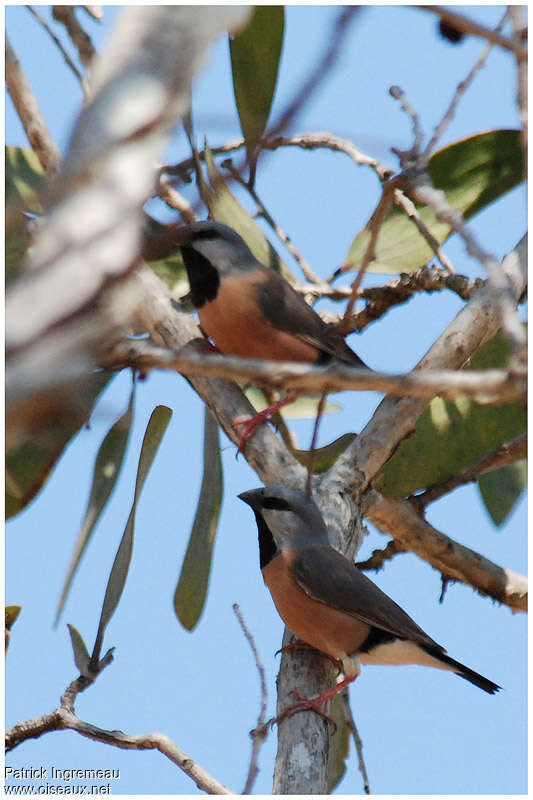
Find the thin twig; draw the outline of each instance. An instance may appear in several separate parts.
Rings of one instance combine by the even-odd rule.
[[[311,443],[309,450],[310,454],[306,484],[306,495],[310,500],[312,497],[312,485],[313,471],[319,426],[323,413],[327,398],[328,392],[326,388],[322,393],[317,408]]]
[[[454,273],[455,271],[450,261],[429,229],[427,228],[413,202],[400,190],[396,189],[394,192],[394,202],[403,209],[406,214],[413,222],[422,236],[426,240],[443,267],[450,272]]]
[[[394,189],[396,188],[395,179],[391,179],[385,185],[377,208],[367,226],[370,231],[370,238],[360,267],[357,275],[351,287],[351,294],[346,307],[343,319],[340,325],[340,333],[345,336],[348,331],[348,327],[358,295],[359,288],[363,277],[369,265],[376,258],[376,247],[379,234],[382,225],[387,215],[392,203]],[[351,265],[343,265],[335,274],[339,274],[349,268]]]
[[[229,159],[220,164],[229,171],[235,181],[239,183],[250,195],[256,204],[258,209],[257,213],[262,216],[274,231],[280,240],[293,256],[299,265],[306,279],[311,283],[315,284],[320,282],[320,279],[316,276],[303,256],[294,246],[289,236],[281,229],[258,196],[254,186],[244,179]]]
[[[5,41],[6,54],[5,59],[5,77],[8,90],[16,110],[32,147],[35,151],[44,170],[49,177],[53,177],[58,173],[61,160],[61,154],[51,135],[26,76],[6,36]]]
[[[88,84],[68,54],[59,38],[54,33],[42,15],[35,9],[31,5],[27,5],[26,8],[35,18],[53,40],[63,57],[67,65],[72,71],[80,83],[85,99],[87,99],[89,92]]]
[[[354,720],[349,701],[349,696],[346,688],[341,694],[344,703],[348,729],[352,735],[358,758],[359,769],[362,775],[365,794],[369,795],[371,792],[369,780],[363,755],[363,744],[358,732],[358,730]]]
[[[394,170],[384,166],[376,159],[361,152],[352,141],[338,137],[328,132],[309,132],[288,137],[284,136],[266,136],[261,138],[259,144],[263,150],[274,150],[284,147],[296,147],[307,150],[325,149],[346,154],[358,165],[368,166],[372,168],[381,180],[386,180],[394,174]],[[161,170],[168,175],[177,175],[182,177],[194,169],[194,158],[188,158],[174,165],[165,165]],[[220,155],[229,153],[242,148],[246,141],[242,138],[230,141],[223,145],[210,148],[212,155]],[[198,152],[199,159],[205,160],[205,150]]]
[[[463,96],[470,86],[476,76],[484,66],[488,56],[493,46],[493,42],[489,42],[483,50],[480,56],[465,79],[459,83],[448,108],[441,120],[436,126],[433,134],[426,147],[422,156],[423,159],[428,159],[433,151],[437,142],[442,136],[452,121],[457,107]],[[502,19],[496,28],[496,32],[500,32],[506,21],[508,12],[506,10]]]
[[[265,725],[265,721],[268,698],[266,680],[264,668],[252,635],[246,625],[238,604],[234,603],[232,607],[246,639],[250,645],[259,675],[261,688],[261,701],[260,710],[256,727],[250,733],[252,740],[252,751],[246,783],[242,793],[245,794],[250,794],[259,770],[257,766],[259,752],[268,734],[268,726]]]
[[[75,6],[64,6],[54,5],[52,9],[53,18],[58,22],[64,25],[71,40],[78,52],[80,60],[86,69],[89,70],[96,53],[90,37],[79,22],[75,15]]]
[[[401,87],[395,85],[390,87],[389,92],[393,98],[400,101],[402,109],[409,117],[411,120],[413,131],[413,145],[409,152],[412,159],[416,158],[419,156],[422,145],[423,135],[418,114],[414,108],[410,105],[406,94]]]
[[[117,730],[111,731],[99,728],[82,720],[75,714],[74,706],[77,695],[92,685],[98,675],[112,660],[112,651],[109,651],[99,663],[97,670],[90,676],[81,675],[68,686],[61,698],[61,705],[51,713],[18,723],[6,732],[5,737],[6,750],[10,751],[29,739],[37,738],[50,731],[67,729],[73,730],[90,739],[112,745],[124,749],[142,750],[147,749],[157,749],[190,776],[200,789],[211,794],[230,794],[234,793],[213,777],[185,753],[166,735],[159,733],[135,736],[131,736]]]
[[[385,562],[392,559],[395,555],[406,551],[393,539],[391,539],[384,549],[375,549],[369,558],[364,561],[355,562],[355,566],[362,571],[378,571],[383,568]]]
[[[468,18],[449,9],[439,6],[423,5],[419,7],[436,14],[444,21],[457,30],[482,38],[514,53],[519,60],[527,60],[527,48],[523,46],[520,40],[514,37],[506,37],[502,35],[497,31],[483,26]]]
[[[158,176],[158,180],[156,190],[157,196],[161,198],[169,207],[178,211],[185,223],[189,224],[198,220],[198,218],[191,204],[172,186],[170,182],[160,169]]]
[[[527,432],[501,445],[482,457],[471,467],[443,481],[430,486],[422,493],[418,495],[413,495],[408,498],[421,512],[431,503],[460,486],[476,481],[480,475],[490,470],[504,466],[527,457]]]

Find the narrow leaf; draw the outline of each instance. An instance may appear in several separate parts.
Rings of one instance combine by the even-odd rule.
[[[234,93],[242,131],[246,142],[249,163],[252,171],[255,162],[257,145],[266,128],[276,87],[283,42],[284,26],[284,6],[256,6],[247,27],[239,34],[230,39],[230,48]]]
[[[157,406],[152,413],[145,432],[139,460],[133,504],[130,513],[112,568],[106,590],[96,639],[91,661],[92,666],[95,667],[99,658],[104,632],[118,605],[126,580],[132,553],[135,515],[137,504],[149,471],[173,412],[165,406]]]
[[[53,467],[62,454],[67,444],[87,420],[98,397],[115,373],[102,371],[94,374],[85,382],[60,399],[59,403],[45,419],[45,424],[39,425],[38,429],[34,428],[24,441],[16,441],[11,447],[8,443],[6,459],[6,518],[10,518],[26,507],[44,485],[51,472]]]
[[[523,158],[519,130],[497,130],[476,135],[449,145],[432,156],[429,162],[428,171],[435,187],[444,191],[450,205],[468,219],[507,192],[521,183],[523,179]],[[407,215],[394,204],[380,229],[376,251],[376,258],[367,269],[371,272],[388,273],[408,272],[424,265],[434,254]],[[417,206],[422,221],[441,245],[452,232],[449,226],[436,220],[433,210],[424,206]],[[345,260],[355,269],[359,269],[371,235],[367,226],[354,239]]]
[[[504,442],[522,434],[526,429],[526,409],[519,404],[507,404],[499,406],[477,404],[468,397],[462,396],[451,401],[435,398],[417,421],[415,433],[403,442],[376,477],[372,485],[390,497],[402,497],[446,479],[470,467],[480,458],[495,449]],[[500,334],[484,344],[470,363],[470,369],[485,369],[504,366],[507,356],[507,344]]]
[[[37,214],[42,214],[42,209],[37,194],[43,187],[45,183],[45,176],[40,162],[35,153],[31,149],[12,146],[5,146],[5,198],[6,208],[18,206],[15,222],[9,228],[6,235],[5,248],[5,266],[6,280],[10,282],[18,273],[20,264],[29,244],[25,221],[22,209]]]
[[[87,676],[89,664],[90,659],[88,651],[81,635],[77,629],[72,624],[66,623],[70,634],[75,664],[81,675]]]
[[[116,484],[121,468],[130,433],[132,420],[135,390],[135,382],[133,381],[128,407],[126,411],[114,424],[108,432],[99,449],[94,466],[92,487],[85,516],[75,547],[74,553],[67,573],[57,610],[54,624],[57,625],[61,614],[76,571],[98,521]]]
[[[208,587],[212,556],[223,491],[223,478],[218,426],[210,410],[206,406],[205,413],[204,442],[204,470],[199,500],[191,534],[174,597],[174,608],[180,622],[187,630],[191,630],[196,626],[204,608]]]
[[[508,516],[527,485],[527,461],[523,459],[514,463],[492,470],[481,475],[478,480],[479,489],[486,508],[492,520],[496,526],[501,526]]]
[[[300,463],[307,468],[313,463],[313,474],[319,474],[329,469],[348,446],[356,437],[356,433],[347,433],[342,435],[330,443],[322,447],[315,449],[313,454],[308,450],[300,450],[289,446],[289,450]]]

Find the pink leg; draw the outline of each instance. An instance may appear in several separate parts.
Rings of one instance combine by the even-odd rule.
[[[274,721],[279,723],[299,712],[308,710],[312,710],[321,716],[336,729],[336,723],[322,710],[325,703],[341,691],[352,682],[354,681],[357,676],[353,676],[345,679],[340,683],[322,693],[322,694],[315,698],[306,698],[297,692],[293,692],[294,696],[300,701],[286,708]]]
[[[289,395],[284,399],[276,402],[260,412],[250,419],[236,420],[234,425],[247,425],[241,437],[238,448],[238,453],[243,452],[244,446],[254,433],[257,427],[265,421],[269,421],[272,415],[288,404],[292,403],[295,399],[295,395]]]

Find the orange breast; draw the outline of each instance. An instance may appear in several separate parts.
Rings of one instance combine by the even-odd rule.
[[[276,360],[314,362],[318,354],[317,349],[294,336],[275,328],[262,316],[257,302],[256,275],[248,277],[226,277],[221,284],[215,300],[205,303],[198,311],[202,328],[222,353],[243,357]]]
[[[292,577],[290,571],[292,555],[290,551],[277,555],[263,570],[264,579],[270,591],[278,612],[291,631],[304,641],[319,650],[341,660],[347,655],[355,653],[369,634],[370,628],[367,624],[346,613],[330,607],[306,594]]]

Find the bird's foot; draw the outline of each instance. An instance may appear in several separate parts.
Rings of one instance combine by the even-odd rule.
[[[246,443],[252,436],[257,428],[265,421],[270,421],[273,414],[278,412],[281,408],[294,401],[294,396],[290,395],[285,398],[274,403],[258,413],[252,418],[240,418],[234,421],[234,425],[237,426],[245,425],[246,427],[241,436],[236,454],[242,453]]]
[[[334,733],[337,728],[335,721],[324,712],[323,707],[328,701],[340,692],[358,676],[350,676],[315,698],[307,698],[295,691],[291,693],[300,701],[288,707],[277,716],[274,721],[279,725],[284,719],[291,717],[295,714],[302,711],[312,710],[327,721],[333,728]]]

